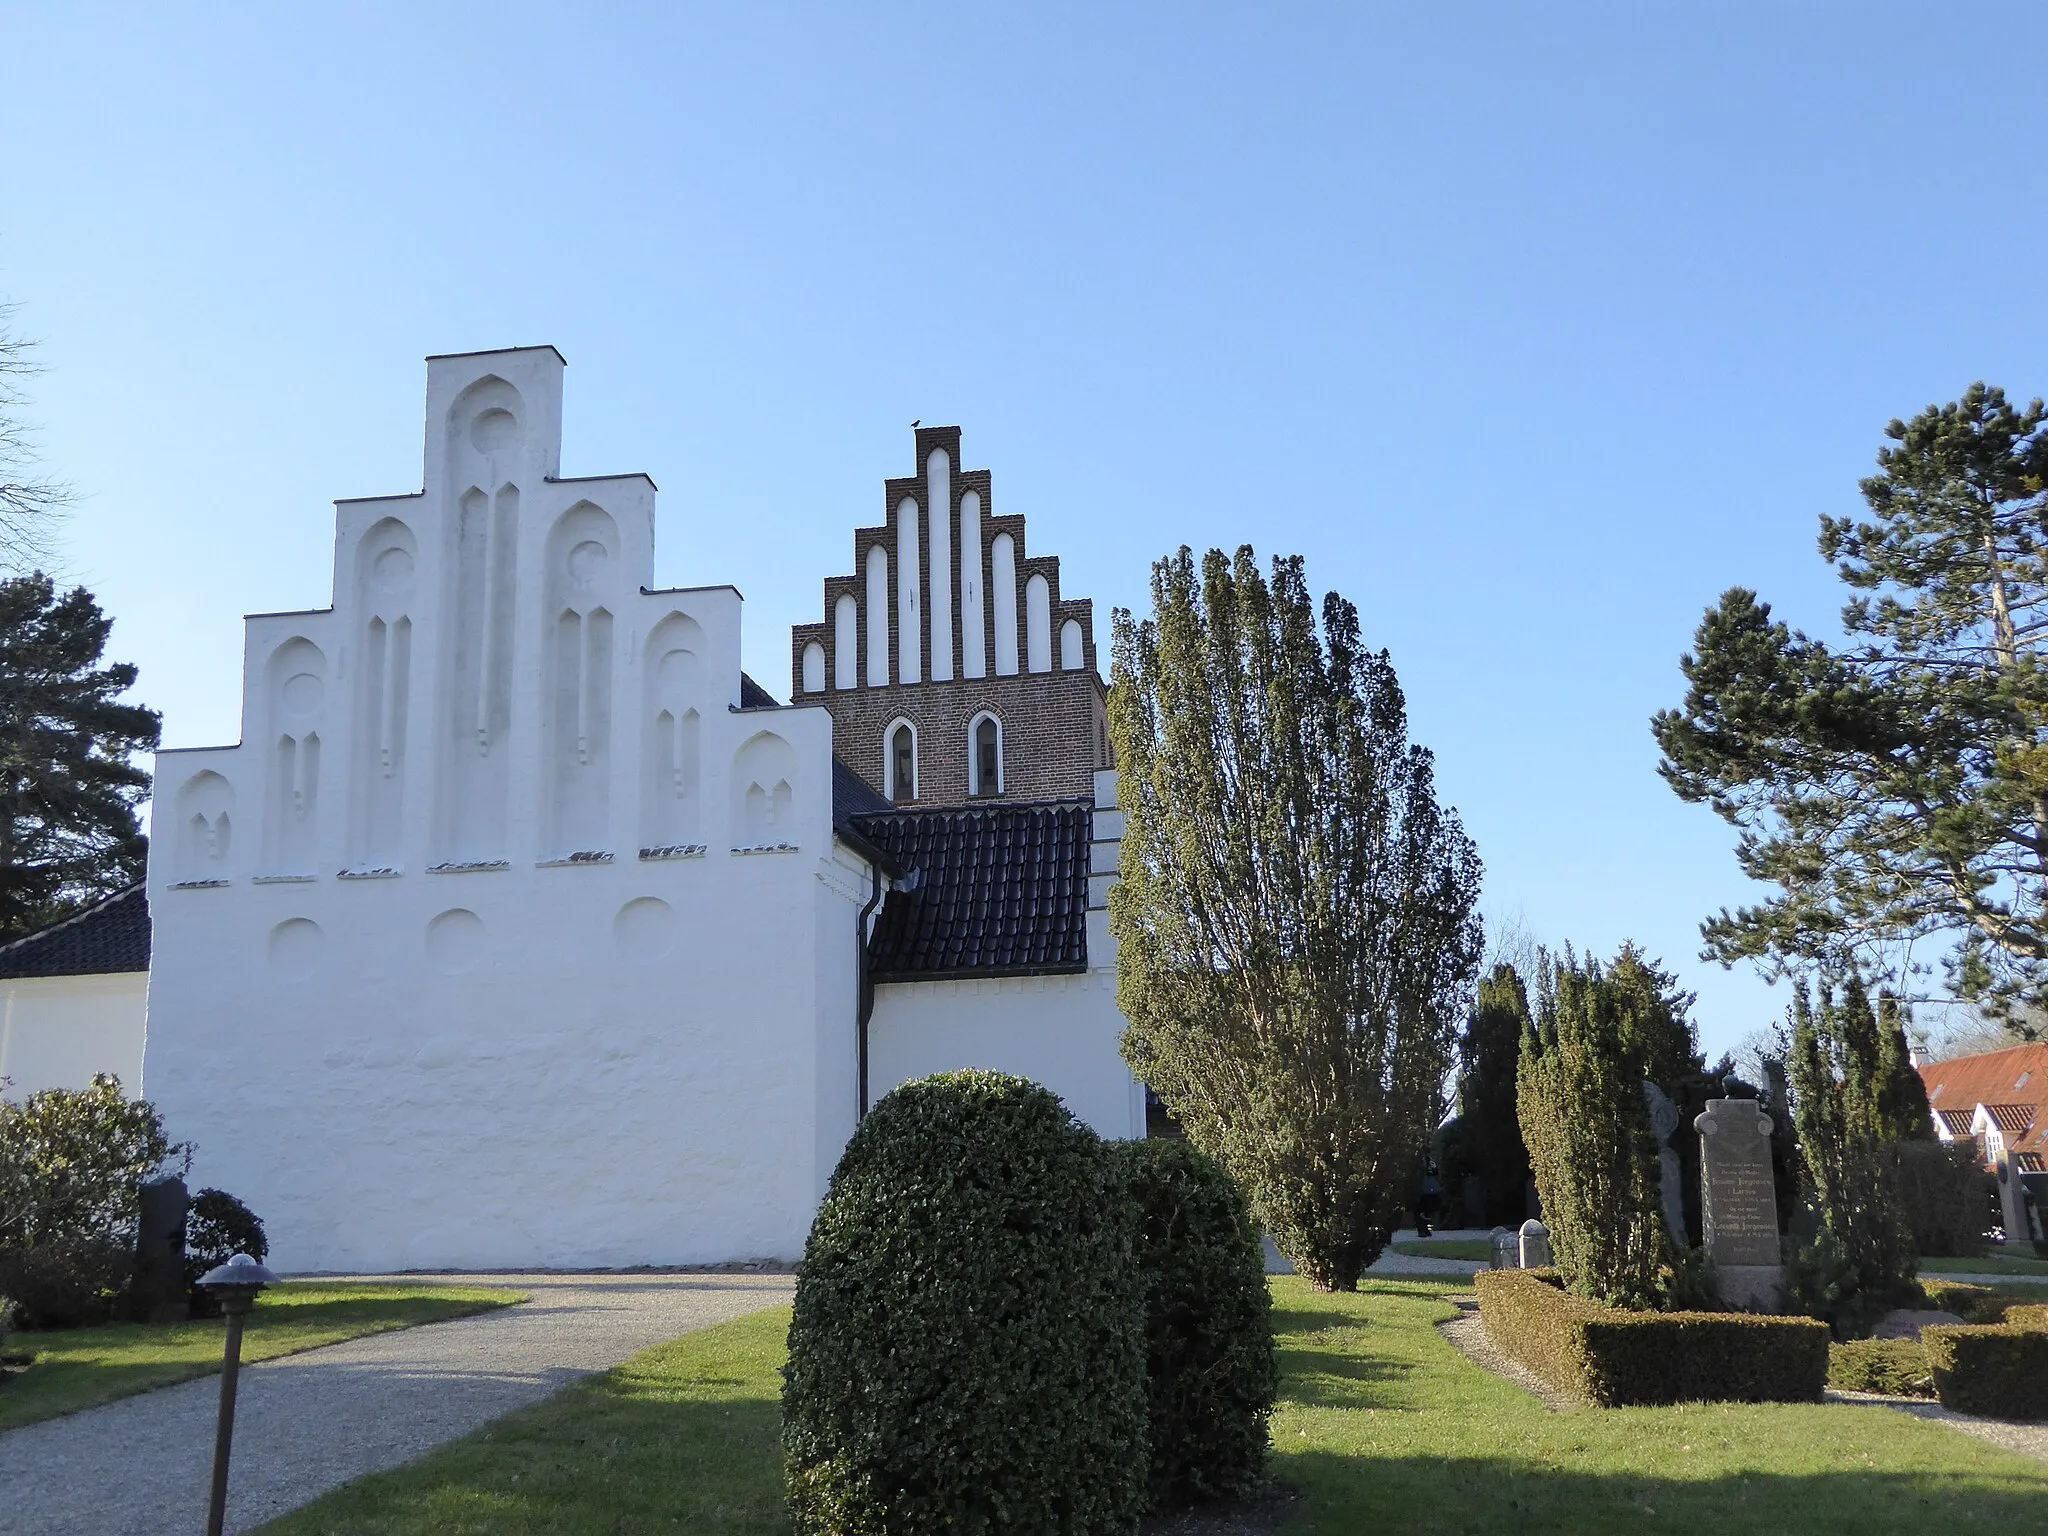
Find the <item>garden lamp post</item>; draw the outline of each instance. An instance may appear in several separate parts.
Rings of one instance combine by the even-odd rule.
[[[227,1262],[206,1273],[197,1284],[215,1294],[226,1318],[226,1337],[207,1529],[207,1536],[222,1536],[243,1324],[257,1296],[266,1286],[278,1283],[275,1274],[246,1254],[236,1254]]]

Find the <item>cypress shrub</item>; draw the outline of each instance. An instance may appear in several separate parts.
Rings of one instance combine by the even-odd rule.
[[[1669,1082],[1699,1066],[1684,1013],[1690,997],[1675,990],[1671,979],[1626,945],[1610,968],[1570,953],[1548,962],[1539,996],[1539,1020],[1524,1029],[1517,1081],[1518,1121],[1528,1149],[1560,1276],[1573,1295],[1623,1308],[1651,1307],[1663,1299],[1661,1275],[1668,1249],[1661,1211],[1658,1158],[1642,1090],[1644,1080]]]
[[[1250,1492],[1262,1480],[1277,1373],[1262,1244],[1243,1194],[1220,1164],[1183,1140],[1155,1139],[1111,1144],[1139,1214],[1134,1257],[1144,1298],[1149,1400],[1150,1503],[1164,1508]]]
[[[1042,1086],[999,1074],[961,1071],[905,1084],[881,1100],[850,1139],[810,1233],[795,1300],[783,1394],[786,1489],[796,1531],[814,1536],[920,1536],[924,1533],[1132,1533],[1143,1506],[1147,1463],[1143,1311],[1132,1259],[1133,1210],[1117,1168],[1101,1141]]]
[[[1918,1139],[1900,1142],[1896,1148],[1899,1197],[1918,1257],[1976,1257],[1984,1251],[1986,1229],[1996,1196],[1995,1178],[1979,1165],[1972,1143],[1950,1144]]]

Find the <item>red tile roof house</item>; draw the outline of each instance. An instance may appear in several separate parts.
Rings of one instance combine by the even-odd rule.
[[[2033,1043],[1918,1067],[1928,1094],[1937,1136],[1944,1142],[1974,1141],[1984,1166],[1999,1175],[2009,1235],[2017,1239],[2033,1235],[2020,1195],[2024,1176],[2033,1175],[2036,1184],[2048,1184],[2048,1043]]]

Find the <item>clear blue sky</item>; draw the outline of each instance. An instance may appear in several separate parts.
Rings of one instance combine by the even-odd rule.
[[[417,487],[425,353],[550,341],[570,359],[565,473],[648,470],[660,485],[659,580],[736,583],[746,594],[749,668],[785,691],[788,625],[820,617],[820,579],[851,569],[851,528],[878,515],[882,477],[910,472],[912,418],[963,425],[966,453],[1098,612],[1144,600],[1148,562],[1181,542],[1304,553],[1313,583],[1351,595],[1407,685],[1414,724],[1486,859],[1488,909],[1599,953],[1632,936],[1697,987],[1706,1043],[1730,1045],[1783,1008],[1782,992],[1695,960],[1701,914],[1746,897],[1724,826],[1661,785],[1646,720],[1681,695],[1677,662],[1704,607],[1731,583],[1756,586],[1793,622],[1829,633],[1840,596],[1813,549],[1818,515],[1852,508],[1886,421],[1985,377],[2024,397],[2047,389],[2044,19],[2035,7],[1855,5],[1243,7],[364,6],[297,8],[26,6],[0,7],[0,288],[46,345],[37,405],[47,463],[84,493],[67,557],[105,603],[175,746],[236,738],[241,614],[327,601],[334,499]]]

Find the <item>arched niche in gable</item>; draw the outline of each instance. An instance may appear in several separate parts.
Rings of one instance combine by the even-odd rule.
[[[784,738],[772,731],[762,731],[749,738],[735,755],[732,778],[734,846],[746,847],[793,845],[797,842],[794,820],[794,790],[797,780],[796,752]]]
[[[641,843],[643,848],[669,848],[701,842],[701,718],[710,703],[705,631],[689,614],[670,613],[651,632],[645,648],[643,675],[643,743]]]
[[[1077,620],[1069,618],[1062,623],[1060,630],[1060,669],[1066,671],[1081,670],[1085,663],[1085,649],[1083,628]]]
[[[264,679],[269,752],[264,867],[273,873],[312,873],[316,867],[320,782],[320,764],[329,669],[324,651],[305,637],[292,637],[276,647],[266,661]]]
[[[448,596],[441,664],[443,684],[441,800],[435,839],[443,859],[484,862],[504,856],[511,767],[502,749],[510,729],[513,637],[521,495],[518,479],[525,449],[526,403],[514,385],[489,375],[466,388],[448,408],[445,457]]]
[[[230,877],[235,794],[229,781],[213,770],[200,770],[181,784],[175,800],[177,851],[175,871],[177,883],[221,882]]]
[[[1027,652],[1028,671],[1035,674],[1052,671],[1052,648],[1050,618],[1050,590],[1048,581],[1042,573],[1032,572],[1025,584]]]
[[[565,512],[550,531],[545,554],[548,632],[545,712],[549,842],[556,852],[603,851],[607,847],[613,728],[614,617],[618,610],[622,566],[620,533],[612,516],[594,503],[584,500]]]
[[[371,527],[358,542],[355,562],[357,653],[352,763],[353,813],[350,840],[351,860],[358,865],[395,866],[400,847],[406,769],[413,619],[417,598],[418,544],[412,529],[398,518],[385,518]]]

